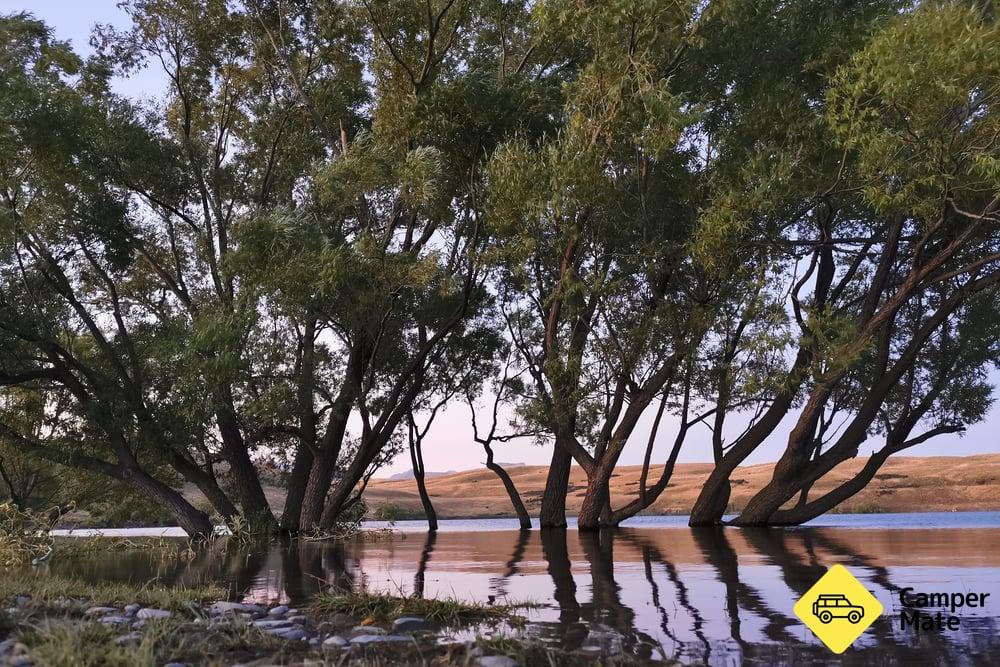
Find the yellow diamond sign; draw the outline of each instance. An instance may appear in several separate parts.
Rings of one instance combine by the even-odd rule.
[[[830,568],[803,596],[794,606],[794,612],[828,648],[840,655],[884,612],[881,603],[843,566],[838,564]]]

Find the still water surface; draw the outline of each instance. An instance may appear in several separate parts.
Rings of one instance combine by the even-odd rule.
[[[639,658],[665,654],[687,663],[716,665],[849,664],[1000,665],[1000,513],[831,516],[814,525],[792,529],[688,529],[680,517],[646,518],[613,532],[590,534],[573,530],[518,532],[500,520],[445,522],[438,534],[416,533],[419,524],[404,524],[394,538],[279,544],[266,551],[243,552],[219,545],[189,563],[163,562],[143,552],[93,556],[83,560],[53,560],[51,571],[77,574],[93,580],[159,581],[169,586],[216,582],[228,587],[234,599],[301,605],[323,586],[345,591],[362,589],[490,602],[532,601],[542,606],[529,612],[525,632],[567,648],[611,648]],[[886,613],[842,656],[833,656],[791,612],[795,601],[835,562],[847,566],[882,602]],[[925,592],[990,592],[986,607],[961,610],[958,631],[923,633],[901,628],[899,591],[906,586]]]

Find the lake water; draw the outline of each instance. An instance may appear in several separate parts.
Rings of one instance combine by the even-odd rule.
[[[665,655],[687,663],[717,665],[849,664],[1000,665],[1000,512],[948,514],[832,515],[805,527],[786,529],[689,529],[685,517],[643,517],[620,529],[596,534],[571,531],[516,531],[507,520],[447,521],[437,534],[427,534],[419,522],[402,522],[393,538],[358,538],[343,542],[296,542],[248,553],[219,544],[188,563],[161,560],[145,552],[129,552],[75,559],[54,558],[49,571],[80,575],[95,580],[159,581],[168,586],[214,582],[228,586],[233,599],[301,605],[323,586],[344,591],[362,589],[500,603],[531,601],[541,606],[525,613],[529,620],[524,632],[567,648],[592,647],[614,648],[637,658]],[[795,601],[835,562],[847,566],[881,602],[886,612],[843,656],[833,656],[791,612]],[[925,592],[989,592],[986,607],[960,610],[957,631],[923,632],[900,628],[900,590],[906,587]]]

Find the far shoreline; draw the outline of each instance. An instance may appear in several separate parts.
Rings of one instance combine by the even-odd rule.
[[[947,512],[899,512],[854,514],[836,513],[825,515],[801,526],[779,527],[790,531],[813,528],[887,529],[956,529],[987,528],[1000,529],[1000,510],[974,510]],[[126,528],[75,527],[53,529],[51,536],[61,538],[93,538],[97,537],[118,538],[187,538],[186,533],[180,527],[162,526],[139,526]],[[519,530],[516,517],[503,517],[439,518],[439,532],[515,532]],[[684,520],[689,515],[654,515],[646,514],[630,519],[620,528],[629,529],[691,529]],[[360,529],[374,531],[388,529],[401,533],[427,533],[425,519],[406,518],[395,521],[365,520]],[[937,523],[923,520],[933,516],[950,517],[953,521]],[[570,523],[565,530],[578,531],[574,517],[567,517]],[[217,536],[224,537],[229,534],[225,526],[217,526]],[[903,515],[916,518],[909,522],[897,520]],[[893,517],[892,521],[879,522],[878,517]],[[746,530],[740,527],[722,525],[727,529]],[[656,519],[677,519],[677,521],[660,522]],[[512,524],[508,526],[495,524],[508,521]],[[539,530],[537,519],[532,531]],[[980,521],[968,520],[978,516]]]

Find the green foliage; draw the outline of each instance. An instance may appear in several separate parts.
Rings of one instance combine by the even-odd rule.
[[[1000,125],[992,101],[1000,90],[1000,42],[996,20],[983,20],[982,9],[974,3],[925,3],[914,11],[893,19],[888,26],[836,73],[829,94],[829,121],[845,149],[858,152],[858,174],[865,184],[865,198],[880,211],[907,211],[929,218],[937,215],[947,197],[964,206],[984,190],[995,190],[1000,182],[1000,155],[996,140]]]
[[[126,528],[172,526],[176,524],[176,519],[166,508],[139,495],[126,492],[122,494],[117,494],[110,498],[81,507],[89,513],[89,524],[101,528]]]
[[[36,559],[48,556],[52,549],[52,539],[50,533],[54,519],[59,516],[57,512],[44,512],[38,513],[27,510],[21,510],[10,502],[0,503],[0,566],[5,567],[28,564]]]

